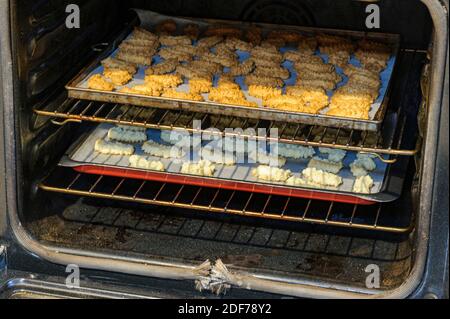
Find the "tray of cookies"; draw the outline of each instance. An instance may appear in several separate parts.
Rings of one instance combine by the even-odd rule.
[[[68,94],[72,98],[202,112],[207,113],[353,129],[376,131],[380,128],[387,108],[389,89],[399,47],[399,35],[273,25],[211,20],[190,19],[169,17],[146,11],[137,11],[140,19],[140,26],[129,26],[106,50],[67,85]]]
[[[266,144],[246,139],[234,139],[221,141],[211,140],[203,136],[197,144],[191,140],[192,136],[176,131],[164,131],[112,124],[101,124],[78,140],[60,163],[61,166],[72,167],[77,171],[85,173],[198,186],[324,200],[365,205],[393,201],[400,196],[404,177],[401,169],[402,165],[388,165],[373,155],[323,148],[316,148],[285,144]]]

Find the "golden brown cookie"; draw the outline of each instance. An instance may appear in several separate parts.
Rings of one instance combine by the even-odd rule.
[[[212,81],[210,79],[200,78],[193,78],[189,80],[189,83],[190,93],[197,94],[205,93],[209,93],[213,85]]]
[[[106,80],[103,76],[99,74],[94,74],[96,75],[91,76],[87,83],[89,89],[105,91],[113,91],[114,89],[114,85],[110,82]]]
[[[145,82],[155,82],[160,84],[165,88],[171,88],[176,87],[183,83],[183,81],[180,75],[174,75],[170,74],[172,75],[147,75],[145,78]]]
[[[251,74],[247,76],[246,77],[245,82],[247,86],[256,85],[266,86],[276,88],[280,88],[284,86],[284,83],[282,79],[275,77],[262,77]]]
[[[265,100],[266,100],[273,97],[280,96],[282,95],[282,90],[280,89],[265,86],[255,85],[251,85],[248,89],[248,94],[251,96]]]
[[[126,84],[132,80],[132,77],[130,73],[125,70],[113,69],[105,69],[103,73],[104,77],[110,80],[114,85],[121,86]]]
[[[199,94],[188,93],[184,92],[180,92],[173,89],[169,89],[171,90],[166,90],[162,95],[163,97],[177,99],[183,100],[200,101],[204,101],[203,97]]]
[[[126,61],[119,60],[115,58],[109,57],[101,62],[102,66],[106,69],[115,69],[124,70],[133,75],[137,72],[137,67],[135,64],[126,62]]]
[[[255,68],[255,64],[253,60],[249,59],[237,65],[230,68],[230,70],[229,74],[232,76],[241,76],[250,74],[254,69]]]

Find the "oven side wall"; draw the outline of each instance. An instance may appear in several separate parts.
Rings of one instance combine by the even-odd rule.
[[[6,152],[8,151],[5,145],[5,138],[7,134],[6,126],[4,125],[5,121],[6,103],[12,103],[12,98],[11,93],[13,89],[11,80],[12,70],[12,64],[10,50],[11,49],[9,31],[10,27],[9,14],[9,5],[1,3],[0,8],[0,30],[3,30],[0,34],[0,98],[0,112],[0,192],[0,245],[2,241],[6,241],[8,227],[7,222],[7,193],[6,189],[8,172],[6,165]]]

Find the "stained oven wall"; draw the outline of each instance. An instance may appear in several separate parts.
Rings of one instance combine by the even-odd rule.
[[[69,126],[59,128],[49,123],[49,119],[39,118],[33,113],[33,109],[45,106],[50,108],[55,107],[66,99],[64,86],[82,67],[93,54],[92,46],[107,39],[121,28],[122,22],[127,16],[122,6],[124,2],[113,3],[105,0],[49,1],[20,1],[11,1],[13,57],[17,69],[16,96],[17,96],[16,115],[17,130],[20,142],[17,155],[20,164],[18,172],[22,187],[18,191],[23,200],[19,200],[19,205],[26,203],[21,211],[31,212],[36,189],[36,183],[56,162],[68,146],[77,127]],[[67,29],[66,24],[66,7],[70,4],[76,4],[80,7],[81,29]]]

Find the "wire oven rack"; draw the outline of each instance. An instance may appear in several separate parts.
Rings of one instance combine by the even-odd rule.
[[[40,190],[70,195],[122,201],[142,204],[193,210],[197,212],[236,215],[255,218],[260,218],[290,222],[297,222],[353,229],[359,229],[401,234],[411,232],[413,225],[411,212],[399,213],[394,204],[379,204],[368,207],[362,206],[296,198],[285,196],[271,196],[262,194],[216,189],[156,182],[152,182],[99,175],[94,175],[79,173],[67,168],[57,167],[53,173],[43,182],[39,186]]]
[[[91,122],[130,125],[162,130],[183,130],[193,133],[203,132],[210,127],[218,128],[221,132],[215,131],[207,131],[211,134],[219,134],[223,136],[264,139],[268,142],[278,142],[305,146],[333,148],[351,151],[390,155],[394,156],[390,163],[395,162],[396,156],[413,156],[417,153],[417,149],[401,149],[401,142],[405,118],[405,111],[408,107],[408,102],[406,98],[411,76],[416,68],[411,66],[421,66],[421,62],[424,58],[424,52],[417,50],[401,50],[398,59],[398,74],[403,78],[393,83],[393,95],[390,102],[390,109],[380,131],[376,132],[349,129],[331,128],[322,126],[249,119],[227,116],[214,115],[198,112],[171,110],[110,103],[105,103],[73,99],[69,99],[52,110],[44,108],[33,110],[38,115],[52,118],[53,124],[62,125],[72,122]],[[225,132],[224,129],[238,127],[244,130],[251,128],[256,130],[262,128],[266,129],[266,134],[261,136],[249,135],[245,133]],[[272,137],[269,133],[272,128],[278,128],[278,136]],[[200,121],[200,125],[194,127],[194,120]],[[64,119],[58,122],[54,119]]]
[[[192,133],[202,133],[211,127],[218,128],[221,132],[207,130],[209,134],[215,135],[219,134],[224,137],[235,137],[259,139],[264,139],[268,142],[278,141],[282,143],[295,144],[306,146],[336,148],[349,151],[366,152],[370,153],[411,156],[415,154],[417,150],[403,150],[393,148],[394,140],[391,135],[386,141],[383,136],[387,134],[362,131],[330,128],[313,125],[294,124],[260,120],[244,119],[236,117],[220,116],[198,113],[155,109],[128,105],[111,104],[78,100],[68,100],[55,111],[35,110],[36,114],[56,118],[65,118],[62,122],[53,121],[54,124],[61,125],[71,122],[80,122],[84,121],[137,126],[160,130],[183,130]],[[262,128],[266,130],[265,134],[253,135],[245,133],[248,129],[258,130]],[[227,128],[235,128],[240,128],[245,132],[240,133],[223,131]],[[272,137],[269,132],[274,128],[278,128],[278,137]],[[196,119],[201,125],[193,126]]]

